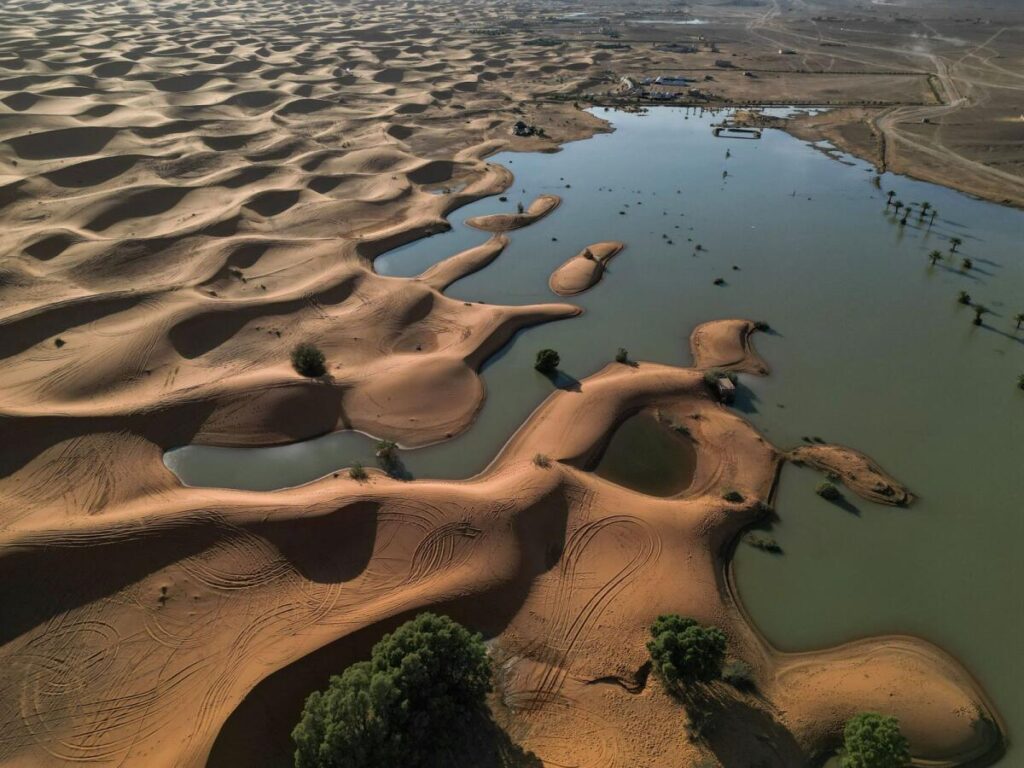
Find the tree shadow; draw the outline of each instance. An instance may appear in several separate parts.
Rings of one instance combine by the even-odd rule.
[[[549,374],[544,374],[551,382],[553,386],[559,389],[575,392],[581,392],[582,388],[581,382],[571,375],[559,370]]]
[[[740,698],[720,686],[693,686],[680,696],[689,717],[687,732],[691,740],[701,744],[714,754],[723,768],[786,768],[807,763],[808,756],[790,732],[777,721],[766,709],[756,705],[746,698]]]
[[[851,502],[844,495],[840,494],[836,499],[826,499],[827,502],[839,508],[848,513],[858,517],[861,517],[861,511]]]
[[[476,768],[544,768],[543,762],[533,753],[514,743],[508,734],[493,718],[490,712],[479,712],[467,721],[462,733],[458,737],[459,747],[454,749],[438,763],[453,766],[472,766]]]
[[[756,394],[749,387],[737,382],[735,397],[731,404],[734,409],[746,414],[755,414],[760,411],[757,405],[760,401]]]

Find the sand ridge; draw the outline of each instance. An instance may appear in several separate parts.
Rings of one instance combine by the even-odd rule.
[[[917,755],[956,760],[997,749],[999,735],[976,726],[999,719],[981,691],[955,662],[922,640],[880,638],[820,654],[785,655],[772,650],[747,622],[728,581],[729,543],[765,514],[784,455],[715,400],[700,371],[639,362],[635,367],[614,363],[582,382],[580,392],[557,391],[535,412],[483,474],[463,482],[395,481],[374,470],[366,483],[336,476],[275,494],[161,486],[106,506],[102,515],[71,517],[58,527],[23,519],[0,539],[0,566],[6,612],[0,709],[8,713],[1,748],[9,761],[201,765],[212,751],[232,764],[261,764],[278,744],[250,730],[242,743],[220,732],[223,724],[265,678],[328,646],[343,658],[345,638],[416,610],[438,605],[495,636],[494,653],[503,661],[498,713],[513,739],[540,753],[547,763],[613,766],[691,764],[707,748],[728,765],[741,756],[781,754],[789,765],[833,744],[842,719],[860,708],[882,706],[905,721]],[[724,627],[732,656],[752,664],[758,695],[714,688],[731,725],[729,740],[701,746],[675,738],[683,712],[642,669],[646,626],[661,612],[680,612]],[[615,485],[588,472],[595,453],[626,415],[649,409],[668,425],[684,425],[699,449],[694,483],[682,496],[656,499]],[[291,691],[262,716],[284,733],[305,690]],[[150,450],[133,456],[142,477],[158,470],[160,454]],[[39,599],[15,601],[37,574],[47,574]],[[99,559],[118,565],[89,580],[81,580],[82,567]],[[592,729],[593,739],[573,739],[580,726]],[[742,503],[724,500],[726,490],[739,491]],[[546,468],[533,460],[541,451],[551,459]]]
[[[399,482],[374,471],[366,484],[340,474],[275,494],[183,488],[161,463],[163,449],[191,442],[235,445],[289,443],[336,429],[355,428],[414,447],[453,436],[470,426],[485,394],[477,371],[521,328],[579,314],[571,303],[507,307],[452,300],[447,286],[498,258],[512,231],[556,210],[558,196],[542,195],[522,214],[499,213],[474,222],[496,236],[409,279],[378,275],[372,263],[381,253],[445,229],[457,208],[510,187],[512,174],[485,159],[503,148],[546,150],[608,128],[565,96],[616,87],[607,72],[680,66],[681,57],[646,47],[601,50],[585,39],[548,46],[513,7],[488,3],[393,4],[230,0],[181,4],[68,2],[0,7],[0,359],[0,427],[7,438],[0,460],[0,723],[0,763],[7,765],[261,765],[288,762],[288,734],[305,694],[367,650],[382,631],[422,609],[445,610],[488,634],[502,673],[494,709],[511,736],[554,766],[692,765],[711,754],[728,766],[778,758],[791,765],[834,745],[842,720],[858,707],[885,707],[906,722],[918,756],[958,764],[1001,748],[999,715],[959,664],[920,639],[878,638],[816,654],[780,655],[748,623],[731,586],[727,562],[739,533],[764,516],[784,454],[711,397],[702,375],[708,368],[767,373],[750,340],[756,324],[738,318],[701,325],[690,339],[696,368],[615,364],[542,404],[484,473],[462,481]],[[756,695],[715,687],[731,737],[699,745],[681,738],[682,709],[644,672],[646,628],[657,612],[682,612],[724,627],[732,655],[753,665]],[[690,434],[699,448],[694,483],[679,497],[656,499],[615,485],[588,472],[619,423],[643,410]],[[839,474],[850,490],[878,500],[910,499],[904,488],[860,453],[817,445],[790,456]],[[327,352],[328,376],[308,381],[291,371],[287,352],[299,341],[315,341]],[[543,126],[547,137],[512,138],[510,126],[519,119]],[[893,86],[917,98],[913,75],[892,75]]]
[[[568,260],[553,272],[549,280],[549,286],[553,292],[561,296],[569,296],[581,293],[596,285],[602,278],[607,268],[607,263],[625,247],[623,243],[615,241],[606,241],[589,245],[578,254]]]

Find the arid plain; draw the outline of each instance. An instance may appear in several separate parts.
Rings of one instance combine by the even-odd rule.
[[[448,298],[446,287],[498,259],[515,231],[558,209],[553,194],[516,213],[498,199],[514,178],[486,157],[501,150],[545,151],[608,129],[590,105],[646,106],[624,92],[623,80],[676,71],[703,78],[701,105],[798,104],[834,107],[782,125],[800,138],[824,139],[878,166],[1006,204],[1024,205],[1024,14],[1012,5],[761,3],[621,7],[559,3],[95,2],[11,3],[0,10],[0,416],[0,761],[5,765],[279,765],[304,695],[366,651],[381,634],[422,609],[442,610],[485,634],[502,666],[492,710],[509,737],[549,766],[800,765],[835,748],[843,721],[867,707],[896,712],[922,766],[984,765],[1004,749],[999,711],[957,661],[922,639],[887,636],[810,654],[780,654],[758,633],[735,596],[728,567],[738,534],[767,514],[782,462],[798,461],[833,474],[853,493],[884,503],[909,503],[909,492],[854,446],[776,447],[713,396],[702,374],[710,369],[768,376],[750,319],[711,318],[692,333],[693,368],[611,363],[572,391],[557,391],[528,419],[483,474],[461,481],[395,480],[373,469],[362,483],[341,472],[298,488],[266,493],[184,487],[162,463],[163,451],[186,444],[271,445],[352,428],[414,449],[469,430],[486,396],[479,369],[523,328],[577,317],[571,297],[594,286],[621,244],[598,242],[551,275],[551,303],[503,307]],[[655,615],[675,612],[717,624],[728,635],[729,655],[751,664],[756,692],[718,691],[728,737],[695,743],[682,737],[683,710],[646,672],[644,639]],[[642,411],[687,429],[698,449],[694,481],[684,495],[656,499],[604,481],[588,471],[623,420]],[[491,195],[496,215],[469,223],[492,234],[485,244],[439,263],[415,279],[376,274],[376,256],[446,228],[449,213]],[[306,380],[291,370],[288,351],[309,339],[327,353],[328,376]],[[543,128],[543,135],[513,136],[517,121]]]

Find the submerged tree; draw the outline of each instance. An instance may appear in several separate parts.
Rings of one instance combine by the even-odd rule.
[[[1021,326],[1024,321],[1024,313],[1017,313],[1015,316],[1016,328],[1019,330]]]
[[[904,768],[910,764],[910,754],[908,742],[901,732],[898,719],[874,713],[861,713],[850,719],[844,729],[844,739],[840,762],[842,768]]]
[[[988,309],[982,305],[975,305],[974,308],[975,317],[973,321],[974,325],[978,326],[982,325],[982,316],[988,312]]]
[[[1024,374],[1020,374],[1017,380],[1018,388],[1024,390]]]
[[[923,220],[929,209],[931,209],[931,204],[927,201],[925,201],[921,204],[919,216],[919,220]]]
[[[897,193],[891,189],[887,193],[887,209],[893,203],[893,199]]]
[[[965,291],[962,290],[958,292],[958,296],[957,300],[959,304],[966,305],[971,305],[971,296]]]
[[[932,250],[929,254],[929,258],[932,265],[934,266],[943,256],[941,252],[937,250]]]
[[[457,764],[451,754],[467,736],[469,729],[485,711],[485,695],[491,691],[491,667],[482,638],[446,617],[424,612],[384,637],[373,647],[370,660],[351,665],[342,675],[332,677],[326,690],[309,695],[300,721],[291,734],[296,745],[295,768],[432,768]]]
[[[950,249],[951,253],[955,253],[957,249],[963,242],[961,238],[957,237],[951,237],[949,243],[950,241]]]
[[[965,257],[961,263],[961,268],[965,271],[969,270],[973,268],[973,261],[969,257]]]
[[[556,351],[552,349],[543,349],[537,352],[534,368],[539,372],[545,375],[551,375],[556,371],[560,362],[560,357]]]

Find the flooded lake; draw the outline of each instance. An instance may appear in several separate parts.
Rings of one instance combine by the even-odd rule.
[[[908,633],[922,636],[955,654],[981,681],[1008,722],[1011,741],[1024,731],[1024,668],[1019,659],[1019,639],[1024,633],[1024,568],[1018,547],[1024,535],[1024,397],[1015,382],[1024,369],[1024,330],[1016,331],[1013,316],[1024,311],[1024,213],[902,177],[886,175],[877,189],[870,165],[829,154],[776,130],[758,140],[714,138],[710,126],[722,116],[664,107],[644,116],[604,111],[617,132],[568,145],[556,155],[504,153],[493,158],[516,174],[506,204],[487,198],[454,213],[453,230],[397,249],[376,260],[378,272],[414,276],[446,256],[486,241],[488,235],[461,224],[468,216],[510,210],[542,193],[562,194],[563,204],[550,217],[511,235],[511,245],[491,266],[454,284],[446,293],[458,299],[511,304],[557,301],[547,285],[551,271],[590,242],[622,239],[627,245],[596,287],[572,300],[586,310],[583,316],[523,331],[483,369],[488,398],[473,428],[444,444],[402,453],[403,463],[415,477],[464,478],[482,470],[512,433],[552,390],[552,382],[532,369],[535,353],[546,346],[559,350],[563,373],[580,380],[607,364],[623,346],[633,359],[687,365],[689,330],[705,320],[738,316],[768,321],[775,331],[755,337],[755,345],[773,369],[770,377],[741,376],[736,407],[781,449],[818,437],[864,450],[913,490],[920,500],[907,510],[855,501],[856,513],[844,511],[814,495],[817,475],[792,466],[783,471],[775,506],[781,519],[772,532],[785,553],[776,557],[747,546],[738,548],[733,573],[746,609],[771,642],[785,651],[816,648],[871,634]],[[359,461],[372,466],[374,439],[354,433],[338,433],[290,446],[255,449],[189,447],[168,452],[166,462],[187,484],[265,489],[301,484]],[[939,213],[932,223],[914,213],[903,226],[885,202],[889,188],[904,202],[929,202]],[[990,310],[976,327],[972,308],[956,302],[960,290]],[[945,254],[933,267],[927,257],[933,249]],[[1001,765],[1019,764],[1013,747]],[[949,256],[953,236],[964,243]]]

